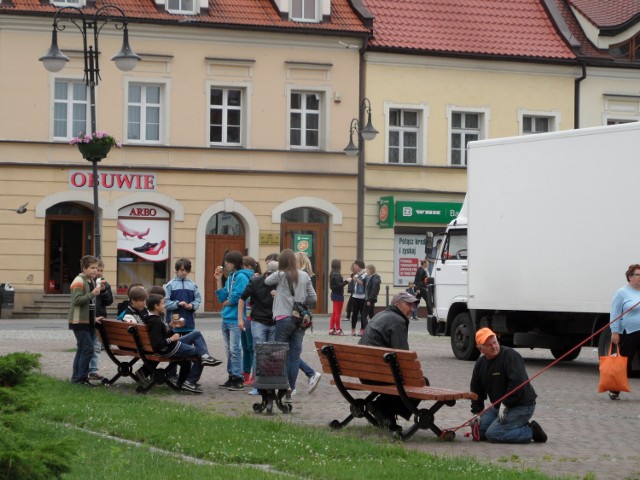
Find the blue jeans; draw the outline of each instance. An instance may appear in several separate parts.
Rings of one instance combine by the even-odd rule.
[[[315,370],[308,365],[303,359],[300,359],[300,363],[299,368],[308,378],[311,378],[314,374],[315,376]]]
[[[532,439],[532,431],[528,424],[535,410],[535,404],[512,407],[508,409],[505,423],[501,424],[497,420],[499,409],[494,407],[483,414],[480,419],[480,427],[481,439],[486,438],[489,442],[498,443],[529,443]]]
[[[252,369],[254,362],[254,346],[252,336],[252,322],[249,318],[245,322],[245,330],[241,332],[242,358],[243,368],[243,372],[250,373]]]
[[[93,353],[92,358],[90,362],[89,373],[97,373],[99,369],[98,367],[99,357],[102,349],[102,345],[99,334],[94,334],[95,338],[93,348]]]
[[[253,320],[251,325],[252,333],[253,349],[255,353],[257,343],[262,343],[271,342],[275,341],[275,337],[276,329],[275,325],[271,326],[267,326],[261,323]],[[255,375],[256,367],[256,359],[254,354],[253,363],[253,372]]]
[[[296,381],[300,364],[300,358],[305,331],[296,324],[293,317],[289,316],[277,321],[276,322],[276,342],[287,342],[289,346],[287,357],[288,378],[290,389],[293,390],[296,388]]]
[[[208,349],[205,341],[200,331],[194,331],[180,337],[178,350],[172,355],[172,358],[176,358],[196,356],[199,358],[208,354]],[[185,381],[193,384],[197,383],[201,376],[203,368],[201,361],[192,362],[191,368]]]
[[[81,330],[73,330],[77,344],[77,348],[73,363],[73,368],[71,380],[72,383],[79,383],[88,380],[89,367],[94,351],[95,331],[92,329]]]
[[[227,358],[227,371],[230,376],[243,379],[242,362],[241,337],[241,332],[237,323],[229,323],[222,321],[222,333],[225,345],[225,349]]]

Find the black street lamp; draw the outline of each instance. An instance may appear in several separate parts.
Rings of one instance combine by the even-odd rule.
[[[365,97],[360,104],[359,118],[353,118],[350,125],[350,138],[349,143],[344,150],[348,156],[353,156],[358,155],[357,186],[357,230],[356,257],[363,260],[364,236],[364,215],[365,193],[364,177],[365,173],[364,141],[373,140],[379,132],[373,126],[371,120],[371,103],[369,99]],[[361,128],[365,112],[367,115],[367,122],[364,128]],[[353,135],[357,133],[357,146],[353,140]]]
[[[97,9],[92,16],[87,17],[81,9],[73,6],[63,7],[57,10],[54,16],[53,23],[52,41],[49,50],[39,59],[48,71],[54,73],[62,70],[69,59],[59,48],[57,42],[57,32],[65,30],[66,25],[58,23],[64,20],[71,23],[82,33],[84,60],[84,80],[89,91],[90,109],[91,135],[96,132],[95,86],[99,84],[100,76],[98,38],[103,27],[109,22],[113,22],[115,28],[123,30],[123,44],[121,50],[111,58],[121,71],[131,71],[140,59],[131,48],[129,44],[126,16],[123,10],[115,5],[106,5]],[[97,169],[97,164],[104,156],[87,158],[93,165],[94,238],[94,252],[97,258],[101,258],[101,223],[98,198],[99,179]],[[70,15],[62,17],[63,12]],[[93,36],[93,44],[90,43]]]

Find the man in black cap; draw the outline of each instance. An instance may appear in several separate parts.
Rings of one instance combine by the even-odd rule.
[[[414,306],[418,299],[407,292],[400,292],[393,297],[389,307],[376,315],[370,320],[359,343],[361,345],[390,348],[401,350],[409,350],[408,339],[408,329]],[[396,424],[396,416],[398,415],[406,419],[410,418],[411,412],[404,404],[400,397],[393,395],[380,395],[367,404],[367,409],[376,419],[381,427],[387,428],[393,431],[402,429]]]

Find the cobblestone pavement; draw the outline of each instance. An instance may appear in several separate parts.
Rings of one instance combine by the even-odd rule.
[[[539,396],[535,417],[550,437],[546,444],[500,445],[472,441],[463,435],[470,430],[466,427],[458,431],[454,442],[439,442],[431,431],[420,431],[405,443],[406,447],[437,455],[472,456],[479,460],[519,469],[532,467],[554,476],[567,475],[574,478],[621,479],[640,479],[640,379],[630,379],[631,393],[623,393],[621,401],[611,402],[606,395],[597,393],[598,365],[596,348],[585,347],[576,361],[560,364],[535,379],[533,384]],[[64,320],[0,320],[0,355],[15,351],[41,352],[43,372],[56,378],[65,379],[70,376],[75,341]],[[426,333],[425,321],[412,322],[409,341],[411,347],[417,351],[425,372],[434,386],[467,390],[474,363],[458,361],[452,355],[448,338],[433,337]],[[150,394],[160,398],[199,406],[214,412],[236,415],[252,415],[252,405],[257,399],[245,392],[231,392],[217,387],[227,378],[224,365],[213,369],[205,369],[202,380],[204,395],[173,394],[164,386],[154,389]],[[348,413],[348,405],[325,377],[315,392],[308,398],[306,380],[302,374],[298,382],[298,395],[294,397],[292,414],[267,417],[275,420],[324,427],[333,419],[343,419]],[[454,428],[470,418],[469,403],[464,401],[451,408],[443,407],[436,416],[436,423],[442,428]],[[223,349],[219,318],[198,318],[198,327],[203,331],[214,356],[223,357]],[[319,360],[313,348],[313,339],[334,339],[326,335],[328,318],[317,317],[315,332],[306,334],[303,357],[312,367],[319,368]],[[543,350],[520,350],[525,359],[528,372],[531,377],[552,361],[550,353]],[[342,432],[388,442],[388,437],[368,426],[364,419],[354,419]],[[106,355],[101,355],[101,373],[112,376],[116,370]],[[132,380],[123,378],[109,388],[132,392]],[[356,343],[357,337],[347,336],[338,341]]]

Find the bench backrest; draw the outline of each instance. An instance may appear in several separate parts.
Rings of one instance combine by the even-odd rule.
[[[341,376],[351,377],[362,380],[393,384],[395,381],[389,365],[383,358],[386,353],[395,352],[400,368],[404,385],[421,387],[426,385],[420,363],[415,351],[396,350],[392,349],[331,342],[315,341],[315,345],[318,352],[324,373],[331,374],[331,368],[328,357],[322,353],[322,348],[331,344],[339,367]]]
[[[142,342],[143,348],[146,353],[153,353],[152,349],[147,325],[134,323],[110,320],[102,320],[102,327],[107,339],[103,338],[103,343],[111,345],[116,345],[123,350],[136,350],[136,345],[134,337],[128,330],[133,327],[137,330]],[[101,327],[98,328],[100,332]]]

